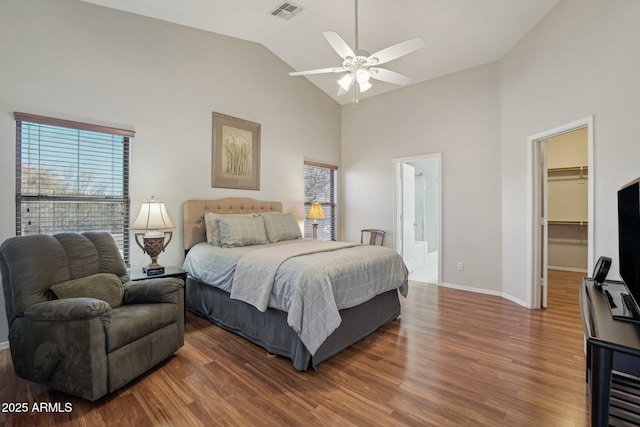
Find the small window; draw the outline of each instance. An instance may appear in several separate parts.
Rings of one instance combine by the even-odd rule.
[[[106,231],[113,235],[127,265],[129,262],[129,141],[136,134],[131,131],[14,112],[16,123],[16,235],[51,234],[67,232]]]
[[[325,220],[318,220],[318,233],[317,238],[320,240],[336,240],[337,236],[337,210],[338,167],[336,166],[310,162],[304,161],[305,218],[311,206],[315,202],[320,204],[323,210],[325,216]],[[311,238],[313,235],[313,221],[309,220],[304,220],[304,238]]]

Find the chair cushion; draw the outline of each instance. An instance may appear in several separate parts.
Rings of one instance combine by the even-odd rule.
[[[0,247],[0,261],[6,298],[8,310],[7,314],[9,319],[14,319],[16,315],[22,315],[29,306],[50,300],[54,297],[50,288],[53,285],[99,273],[113,273],[121,277],[126,281],[127,270],[113,237],[105,232],[88,232],[83,234],[71,233],[61,233],[54,235],[33,235],[17,236],[7,239]]]
[[[124,291],[122,282],[119,277],[111,273],[99,273],[76,279],[67,281],[51,286],[51,289],[57,297],[61,299],[68,298],[94,298],[102,300],[108,303],[113,308],[117,307],[121,305]]]
[[[165,326],[177,321],[177,313],[176,304],[168,303],[154,303],[152,304],[141,304],[123,305],[112,310],[112,316],[110,328],[106,331],[107,337],[107,354],[121,347],[137,340]]]
[[[46,235],[28,235],[12,237],[6,240],[0,248],[2,262],[3,286],[5,290],[6,300],[11,302],[13,306],[13,315],[22,315],[29,306],[50,300],[53,296],[50,290],[50,285],[70,280],[69,265],[65,249],[54,236]]]
[[[53,236],[59,241],[67,256],[65,261],[69,268],[70,280],[76,279],[102,272],[113,272],[111,271],[100,271],[99,266],[99,256],[98,251],[93,243],[84,235],[75,233],[60,233]]]

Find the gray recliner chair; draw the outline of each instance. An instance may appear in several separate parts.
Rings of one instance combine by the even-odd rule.
[[[184,344],[184,282],[175,278],[159,278],[130,282],[125,264],[111,235],[100,232],[89,232],[84,234],[66,233],[51,235],[32,235],[9,238],[0,247],[0,263],[9,331],[10,350],[15,371],[21,377],[88,400],[93,401],[121,387],[170,356]]]

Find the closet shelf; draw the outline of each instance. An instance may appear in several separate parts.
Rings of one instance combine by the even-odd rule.
[[[575,225],[584,226],[588,225],[588,221],[558,221],[551,220],[547,221],[548,225]]]

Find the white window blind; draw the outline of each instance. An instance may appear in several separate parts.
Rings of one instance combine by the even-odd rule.
[[[318,220],[318,233],[317,238],[320,240],[336,240],[337,236],[337,216],[338,208],[337,204],[338,172],[337,166],[304,161],[305,218],[310,208],[312,203],[317,202],[321,205],[325,215],[325,220]],[[312,220],[304,220],[304,238],[311,238],[313,235]]]
[[[41,234],[53,234],[63,232],[107,231],[113,236],[127,264],[129,260],[129,224],[130,212],[129,189],[129,141],[136,134],[132,131],[19,113],[14,113],[16,124],[16,235]]]

